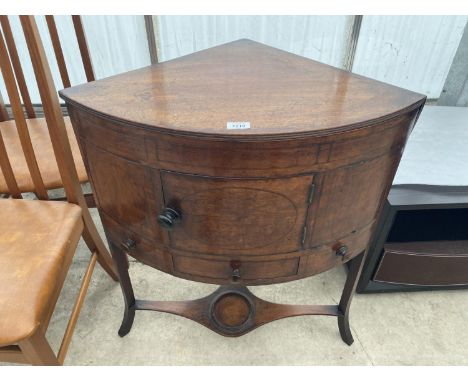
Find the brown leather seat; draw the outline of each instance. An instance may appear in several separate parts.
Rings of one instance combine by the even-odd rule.
[[[13,344],[33,334],[36,329],[49,313],[51,306],[56,300],[56,294],[60,291],[62,283],[74,253],[83,228],[82,210],[79,206],[65,202],[20,200],[6,199],[0,201],[0,346]]]
[[[27,122],[33,147],[35,151],[38,164],[46,189],[62,188],[62,184],[45,119],[43,118],[27,119]],[[34,185],[28,169],[19,138],[16,125],[14,120],[0,122],[0,128],[5,144],[9,159],[19,187],[22,192],[30,192],[34,191]],[[88,179],[77,141],[69,118],[65,117],[65,122],[80,183],[86,182]],[[0,170],[0,193],[8,193],[8,189],[5,182],[1,169]]]

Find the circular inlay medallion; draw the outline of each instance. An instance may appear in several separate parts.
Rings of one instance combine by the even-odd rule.
[[[233,293],[229,293],[220,297],[215,303],[212,310],[213,318],[222,326],[231,327],[231,328],[240,326],[246,322],[250,316],[251,310],[249,301],[244,297],[238,294]]]

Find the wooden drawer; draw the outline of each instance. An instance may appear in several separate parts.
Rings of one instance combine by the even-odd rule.
[[[458,285],[468,285],[468,241],[437,241],[429,242],[387,243],[384,247],[384,251],[378,268],[373,279],[374,281],[406,285],[435,286]]]
[[[286,258],[275,260],[264,260],[260,261],[250,260],[236,260],[232,262],[227,260],[221,260],[218,258],[203,258],[190,255],[191,256],[174,256],[174,271],[182,277],[208,282],[224,284],[233,282],[233,271],[236,267],[239,271],[239,275],[238,282],[248,284],[253,281],[257,283],[279,282],[283,278],[291,277],[297,275],[299,264],[299,257]]]
[[[372,231],[373,223],[371,223],[367,226],[359,231],[328,243],[303,252],[305,253],[304,260],[306,260],[304,268],[304,276],[308,276],[321,273],[348,261],[365,251],[368,245]],[[347,248],[346,255],[343,257],[337,255],[336,251],[343,246]]]
[[[109,241],[115,246],[120,248],[122,244],[129,239],[133,240],[135,243],[135,247],[129,250],[128,254],[138,260],[146,264],[165,272],[172,273],[172,261],[170,253],[164,248],[164,246],[148,239],[119,225],[116,221],[101,211],[100,215]]]

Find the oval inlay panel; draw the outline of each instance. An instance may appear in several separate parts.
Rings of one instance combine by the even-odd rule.
[[[227,249],[240,250],[265,246],[280,240],[293,229],[296,221],[297,212],[293,203],[284,195],[269,191],[250,188],[221,188],[217,189],[209,189],[188,195],[181,200],[181,210],[183,215],[180,234],[186,230],[191,232],[191,238],[202,243]]]

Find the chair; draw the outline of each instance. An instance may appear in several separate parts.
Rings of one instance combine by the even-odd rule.
[[[93,222],[81,188],[64,119],[62,115],[58,98],[36,24],[33,16],[21,16],[20,18],[39,89],[45,116],[44,124],[49,134],[50,142],[67,201],[21,200],[21,189],[16,176],[15,169],[10,160],[8,147],[5,148],[4,129],[0,129],[0,167],[4,175],[10,198],[0,200],[0,361],[28,363],[38,365],[59,365],[63,363],[96,262],[100,264],[113,279],[117,280],[114,264]],[[45,336],[52,315],[80,237],[84,239],[92,254],[59,351],[55,354]],[[28,169],[37,191],[41,185],[36,158],[32,146],[32,128],[29,134],[13,72],[13,57],[9,58],[3,34],[0,29],[0,68],[6,84]]]
[[[48,200],[48,190],[64,187],[63,186],[59,171],[54,159],[53,149],[48,134],[46,119],[37,117],[31,100],[8,17],[3,15],[0,19],[0,24],[3,30],[7,50],[10,57],[14,74],[27,117],[26,122],[19,125],[15,116],[14,120],[10,120],[0,93],[0,127],[10,160],[12,168],[16,176],[18,189],[12,196],[17,198],[19,193],[34,192],[39,199]],[[53,16],[45,16],[59,70],[64,87],[70,87],[70,81],[55,21]],[[80,16],[72,16],[75,31],[87,80],[92,82],[95,78]],[[77,170],[79,182],[86,183],[88,178],[74,133],[69,118],[65,116],[65,124]],[[0,169],[0,194],[7,194],[15,190],[9,189],[6,180],[6,175]],[[95,206],[91,193],[85,196],[90,207]],[[37,155],[37,164],[32,160],[30,154],[33,150]],[[29,133],[31,145],[26,138]]]

